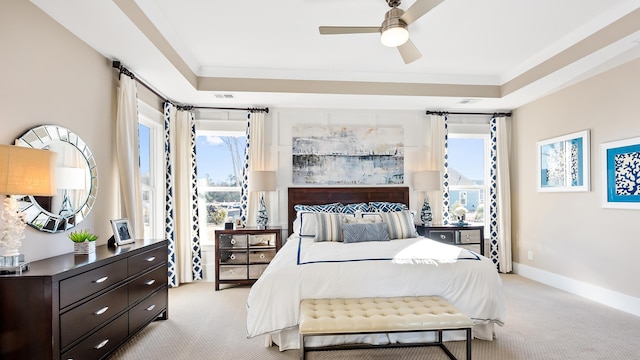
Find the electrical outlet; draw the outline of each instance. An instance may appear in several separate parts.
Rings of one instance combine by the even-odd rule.
[[[527,256],[528,260],[533,261],[533,251],[528,251]]]

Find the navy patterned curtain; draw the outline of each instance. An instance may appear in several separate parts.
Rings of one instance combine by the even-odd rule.
[[[450,223],[449,218],[450,197],[449,188],[448,160],[448,114],[444,114],[444,139],[443,162],[443,184],[442,188],[443,194],[443,223],[446,225]]]
[[[248,210],[248,199],[249,195],[248,188],[248,176],[250,159],[251,129],[251,115],[250,111],[247,115],[246,142],[244,163],[243,168],[241,188],[241,218],[243,226],[246,226],[247,222]]]
[[[193,113],[179,110],[172,103],[164,102],[165,159],[166,171],[165,226],[165,235],[169,243],[168,265],[169,271],[169,286],[176,287],[180,283],[201,280],[203,276],[202,258],[200,245],[197,182],[196,152],[195,145],[195,123]]]

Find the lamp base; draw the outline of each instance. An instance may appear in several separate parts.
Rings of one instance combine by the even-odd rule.
[[[24,271],[29,270],[29,262],[25,262],[24,254],[17,254],[19,255],[4,256],[0,256],[0,274],[11,274],[16,273],[20,275]]]

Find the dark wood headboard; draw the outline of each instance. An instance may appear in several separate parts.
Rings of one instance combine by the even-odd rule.
[[[404,186],[402,187],[312,187],[293,187],[288,189],[288,233],[290,236],[293,231],[293,222],[295,219],[296,213],[294,209],[294,205],[299,204],[312,205],[325,204],[339,202],[345,204],[362,202],[379,201],[405,203],[409,208],[409,188]]]

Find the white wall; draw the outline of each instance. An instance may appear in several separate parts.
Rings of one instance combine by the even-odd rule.
[[[54,124],[67,128],[80,136],[88,145],[94,154],[98,169],[99,184],[95,207],[78,228],[88,229],[100,236],[98,243],[105,243],[112,233],[109,220],[117,216],[113,174],[115,173],[113,138],[113,122],[115,111],[115,79],[110,62],[53,20],[30,2],[21,0],[2,0],[0,4],[0,47],[2,51],[0,70],[0,120],[2,127],[0,134],[0,143],[10,144],[32,127],[44,124]],[[73,244],[67,237],[68,232],[55,234],[44,233],[27,226],[21,250],[29,261],[35,260],[73,251]]]
[[[631,62],[514,110],[512,169],[513,231],[513,257],[523,272],[534,278],[640,315],[640,283],[636,278],[640,271],[640,236],[638,229],[640,210],[623,210],[602,208],[601,200],[603,191],[600,177],[604,167],[600,157],[600,143],[640,136],[640,59]],[[591,134],[591,191],[572,193],[541,193],[536,191],[536,141],[588,129]],[[527,251],[533,251],[533,260],[527,260]]]

